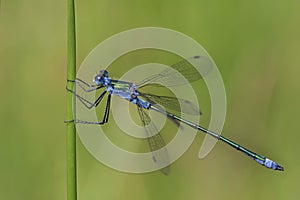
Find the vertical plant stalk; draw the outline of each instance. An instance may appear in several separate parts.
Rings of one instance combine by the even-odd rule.
[[[67,91],[66,97],[67,101],[67,109],[66,113],[67,125],[67,200],[77,200],[77,184],[76,161],[76,133],[75,124],[72,120],[74,119],[73,106],[73,94]],[[74,0],[67,0],[67,80],[75,80],[76,74],[76,42],[75,21],[75,9]],[[68,81],[67,84],[67,88],[72,91],[74,87],[74,82]]]

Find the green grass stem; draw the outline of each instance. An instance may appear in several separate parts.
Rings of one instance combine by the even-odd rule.
[[[74,122],[68,122],[67,125],[67,200],[77,200],[77,184],[76,161],[76,131]],[[75,80],[76,74],[76,43],[75,20],[75,9],[74,0],[67,0],[67,80]],[[71,92],[67,92],[66,96],[67,102],[67,109],[66,113],[67,115],[65,119],[70,120],[74,119],[73,106],[73,95]],[[67,82],[68,89],[73,90],[74,82]]]

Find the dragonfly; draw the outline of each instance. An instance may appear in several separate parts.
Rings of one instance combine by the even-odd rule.
[[[74,91],[67,88],[67,90],[75,94],[76,98],[87,108],[90,109],[98,106],[106,94],[107,96],[106,105],[102,121],[92,122],[78,119],[74,119],[75,124],[76,123],[102,125],[106,124],[109,118],[111,99],[113,95],[118,96],[136,105],[142,124],[144,127],[150,151],[152,152],[152,160],[159,166],[163,162],[168,162],[168,158],[167,151],[160,152],[161,156],[156,151],[166,146],[163,138],[153,123],[150,123],[151,119],[146,110],[152,110],[166,116],[170,120],[177,126],[179,127],[183,124],[206,134],[224,143],[241,152],[260,164],[267,168],[274,170],[284,171],[284,167],[264,156],[253,152],[229,139],[202,126],[182,118],[163,108],[164,107],[174,111],[185,112],[189,114],[201,114],[198,108],[189,101],[184,99],[167,96],[163,96],[141,91],[142,88],[147,88],[148,86],[161,87],[168,87],[182,85],[196,81],[204,77],[192,66],[195,64],[202,64],[198,61],[208,60],[206,56],[201,56],[197,55],[192,57],[183,59],[158,73],[150,76],[141,81],[136,84],[129,82],[110,78],[107,70],[102,70],[94,76],[92,85],[79,78],[67,81],[76,83],[85,92],[90,92],[105,88],[104,89],[101,94],[92,102],[81,96]],[[160,168],[164,174],[169,174],[169,165]],[[206,72],[210,70],[210,67],[204,66]],[[179,73],[186,78],[178,78],[178,73]]]

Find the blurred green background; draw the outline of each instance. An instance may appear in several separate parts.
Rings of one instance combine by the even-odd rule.
[[[186,153],[172,165],[171,174],[166,176],[159,172],[144,174],[127,174],[110,169],[97,161],[89,154],[78,139],[78,199],[137,199],[250,199],[300,199],[299,185],[300,181],[299,164],[299,129],[297,125],[300,113],[299,105],[300,99],[299,81],[300,65],[300,0],[276,1],[266,0],[242,1],[232,0],[226,1],[216,0],[212,1],[194,0],[180,1],[176,0],[160,1],[156,0],[112,1],[76,1],[77,22],[78,66],[92,49],[99,43],[112,35],[128,29],[147,26],[165,27],[179,31],[193,38],[205,47],[216,63],[222,75],[226,89],[228,110],[224,130],[224,135],[260,153],[270,157],[285,167],[286,171],[279,172],[266,169],[219,142],[210,154],[203,160],[198,160],[198,151],[204,137],[200,134]],[[1,100],[0,109],[1,136],[0,145],[0,198],[12,200],[26,199],[66,199],[66,127],[63,121],[65,117],[66,49],[66,1],[49,1],[30,0],[26,1],[1,1],[0,15],[1,26],[0,31],[1,40],[0,79]],[[209,116],[209,104],[200,104]],[[203,124],[208,124],[209,117],[204,117]]]

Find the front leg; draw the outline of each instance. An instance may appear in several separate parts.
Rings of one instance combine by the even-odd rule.
[[[74,82],[81,88],[86,92],[89,92],[97,90],[103,87],[104,86],[92,85],[78,78],[74,79],[76,80],[66,80],[69,82]]]

